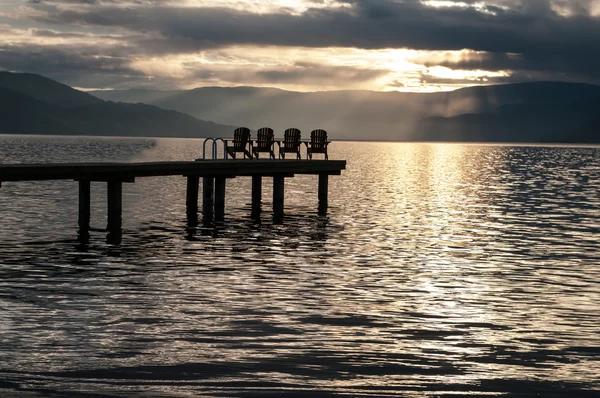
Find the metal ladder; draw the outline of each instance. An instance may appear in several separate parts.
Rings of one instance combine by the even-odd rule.
[[[206,155],[206,145],[209,141],[212,142],[212,148],[211,155],[212,155],[210,159],[217,160],[218,152],[218,142],[221,142],[223,145],[223,159],[227,159],[226,145],[226,141],[222,138],[206,138],[203,143],[202,157],[195,159],[196,161],[207,160]]]

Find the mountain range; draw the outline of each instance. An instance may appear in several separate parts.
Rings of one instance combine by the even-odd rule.
[[[242,87],[209,87],[186,90],[159,91],[151,90],[96,91],[91,93],[100,98],[133,103],[141,102],[187,113],[195,117],[233,125],[245,125],[255,129],[265,126],[273,127],[277,132],[289,127],[297,127],[306,132],[316,128],[324,128],[335,138],[369,140],[416,141],[559,142],[578,142],[593,143],[600,142],[600,131],[593,128],[593,121],[600,113],[600,87],[587,84],[556,82],[536,82],[529,83],[474,87],[441,93],[412,93],[363,91],[293,92],[270,88]]]
[[[153,105],[117,103],[103,100],[86,93],[38,75],[0,72],[0,134],[62,134],[85,135],[129,136],[205,137],[210,136],[227,136],[235,128],[197,119],[186,114],[172,110],[165,110]]]
[[[283,136],[283,130],[289,127],[301,128],[305,138],[313,128],[325,128],[334,139],[412,141],[520,142],[600,143],[600,87],[587,84],[556,82],[543,82],[474,87],[441,93],[412,93],[361,91],[295,92],[271,88],[245,87],[206,87],[189,90],[110,90],[83,92],[38,75],[0,72],[0,133],[79,134],[136,136],[220,137],[231,136],[235,126],[247,126],[255,130],[264,126],[274,127],[277,137]]]

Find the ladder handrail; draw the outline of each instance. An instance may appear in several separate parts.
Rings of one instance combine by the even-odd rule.
[[[209,137],[204,140],[202,148],[203,148],[202,154],[202,158],[198,158],[195,160],[205,160],[206,158],[206,144],[210,141],[212,142],[211,153],[211,157],[213,160],[217,159],[218,153],[218,141],[222,142],[223,146],[223,159],[227,159],[227,153],[225,149],[226,147],[226,141],[222,138],[215,138]]]
[[[226,147],[226,143],[224,139],[222,138],[214,138],[213,141],[213,145],[212,152],[213,150],[212,157],[214,159],[216,159],[218,154],[218,141],[221,141],[223,144],[223,159],[227,159],[227,153],[225,149]]]

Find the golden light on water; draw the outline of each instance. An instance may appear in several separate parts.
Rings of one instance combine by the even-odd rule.
[[[72,249],[77,191],[67,203],[59,182],[44,183],[43,195],[23,195],[21,186],[6,183],[1,210],[17,222],[6,223],[2,232],[4,274],[0,284],[6,293],[5,310],[0,316],[0,329],[14,355],[5,355],[8,370],[2,376],[16,386],[24,381],[69,391],[101,381],[112,392],[145,389],[158,394],[193,395],[201,389],[232,397],[242,390],[283,387],[279,390],[369,396],[378,393],[401,397],[448,390],[447,396],[520,393],[523,389],[584,391],[597,376],[597,279],[597,180],[577,184],[569,179],[598,169],[596,148],[533,147],[336,141],[329,154],[350,159],[343,176],[330,178],[331,212],[325,219],[309,213],[316,201],[315,176],[286,178],[286,222],[275,227],[264,213],[260,223],[248,223],[250,180],[242,178],[227,182],[227,227],[183,240],[185,197],[185,179],[143,178],[126,188],[127,239],[109,251],[94,245],[81,252]],[[139,139],[117,140],[136,161],[195,157],[203,141],[163,138],[149,148]],[[80,145],[46,145],[47,151],[31,151],[31,156],[61,156],[94,148],[104,154],[115,139],[67,138],[54,142],[83,140]],[[45,137],[1,137],[9,149]],[[103,220],[105,195],[94,195],[97,220]],[[39,263],[31,262],[31,245],[22,245],[24,237],[34,238]],[[43,223],[22,209],[45,209]],[[577,162],[589,162],[591,169],[573,169]],[[551,159],[555,167],[538,167]]]

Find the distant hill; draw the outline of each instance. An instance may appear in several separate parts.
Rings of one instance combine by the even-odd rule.
[[[580,83],[554,82],[533,82],[526,83],[469,87],[450,92],[428,94],[431,103],[439,109],[443,109],[442,113],[437,111],[435,116],[455,116],[459,114],[476,113],[486,113],[500,111],[503,105],[541,105],[564,104],[576,101],[600,99],[600,86]],[[446,107],[439,106],[447,103]]]
[[[474,140],[513,141],[516,136],[522,142],[581,139],[582,135],[563,136],[576,127],[583,126],[590,118],[590,112],[580,112],[571,104],[588,101],[590,106],[595,106],[594,99],[600,99],[600,87],[594,85],[558,82],[536,82],[530,83],[475,87],[440,93],[412,93],[357,91],[341,91],[302,93],[269,88],[245,87],[207,87],[190,90],[173,90],[169,91],[147,90],[95,91],[91,93],[103,99],[154,104],[165,109],[177,110],[200,118],[233,125],[245,125],[255,129],[264,126],[274,127],[278,136],[287,127],[299,127],[305,136],[314,128],[326,128],[333,138],[426,141],[469,141]]]
[[[75,134],[121,136],[214,137],[231,136],[234,127],[222,125],[197,119],[181,112],[161,109],[153,105],[117,103],[100,99],[57,82],[38,75],[0,72],[0,134]]]
[[[226,124],[247,126],[254,129],[266,126],[274,128],[277,136],[282,136],[285,128],[294,127],[300,128],[305,138],[312,129],[325,128],[333,138],[360,139],[387,139],[401,137],[409,133],[411,124],[414,119],[414,108],[412,102],[403,99],[413,94],[375,92],[367,91],[344,91],[305,93],[268,88],[245,87],[207,87],[184,91],[147,91],[135,90],[90,92],[100,98],[128,102],[142,102],[156,105],[162,108],[181,111],[202,119],[207,119]]]
[[[600,137],[600,115],[595,117],[578,128],[574,129],[572,132],[573,135],[578,136],[589,136]],[[596,142],[600,141],[600,140],[596,141]]]
[[[68,86],[36,74],[22,73],[0,72],[0,87],[14,90],[23,94],[41,101],[65,107],[76,107],[102,104],[104,102],[95,97],[86,93],[76,90]]]
[[[450,117],[431,117],[423,119],[417,127],[420,139],[424,141],[457,141],[480,142],[527,142],[600,143],[600,131],[585,127],[600,114],[600,98],[594,100],[576,101],[565,103],[520,104],[504,105],[493,112],[467,114]],[[573,128],[576,126],[584,126],[581,128]]]
[[[4,88],[0,88],[0,125],[0,133],[7,133],[40,134],[40,133],[53,134],[73,134],[82,128],[79,121],[73,123],[67,115],[65,110],[55,105],[40,101],[16,91]]]
[[[496,142],[552,142],[599,143],[600,86],[555,82],[544,82],[465,88],[451,92],[426,94],[412,93],[360,91],[341,91],[302,93],[269,88],[245,87],[208,87],[189,90],[148,90],[96,91],[91,95],[38,75],[0,72],[0,133],[71,134],[186,137],[230,136],[235,127],[244,125],[254,129],[265,126],[273,127],[280,138],[287,127],[299,127],[306,139],[313,128],[326,128],[332,138],[375,140]],[[215,120],[218,124],[204,120]]]

